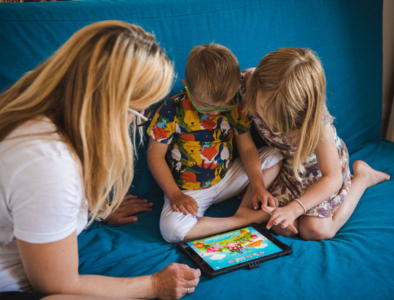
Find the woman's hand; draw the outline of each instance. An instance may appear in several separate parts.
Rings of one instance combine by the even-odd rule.
[[[152,211],[153,203],[149,203],[144,199],[139,199],[134,195],[126,195],[123,200],[119,207],[109,215],[108,214],[107,218],[102,222],[108,225],[123,225],[133,223],[139,220],[136,216],[132,216],[138,213]]]
[[[182,264],[171,263],[170,265],[158,272],[152,275],[153,282],[154,292],[157,298],[164,299],[177,299],[181,298],[189,293],[193,293],[195,291],[195,287],[198,285],[201,272],[199,269],[193,269],[186,265]]]
[[[266,206],[269,204],[271,208],[277,207],[279,204],[277,199],[270,193],[266,190],[263,184],[252,184],[252,197],[253,207],[256,211],[259,207],[259,201],[260,203],[261,201],[262,205]]]
[[[277,225],[281,224],[281,228],[288,228],[296,234],[298,233],[298,230],[292,225],[296,219],[304,213],[303,208],[299,204],[294,201],[283,207],[272,208],[262,204],[262,209],[272,215],[266,226],[267,229],[270,229],[273,225]]]

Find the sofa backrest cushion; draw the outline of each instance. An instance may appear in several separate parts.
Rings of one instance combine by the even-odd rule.
[[[364,145],[380,138],[382,100],[382,0],[345,1],[341,0],[323,1],[307,0],[303,1],[281,0],[215,0],[184,1],[180,0],[85,0],[79,1],[0,4],[0,90],[3,91],[15,82],[26,72],[34,68],[46,59],[76,31],[86,25],[102,20],[117,19],[140,25],[146,30],[154,33],[175,64],[178,76],[172,92],[173,95],[182,88],[181,80],[184,76],[184,70],[188,53],[195,45],[213,42],[225,45],[236,55],[242,69],[256,66],[262,57],[269,52],[282,47],[291,46],[310,48],[318,53],[325,69],[328,83],[327,90],[328,109],[336,119],[335,123],[340,137],[344,139],[351,153]]]

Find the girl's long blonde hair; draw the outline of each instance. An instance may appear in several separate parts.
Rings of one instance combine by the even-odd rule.
[[[130,129],[127,119],[129,107],[138,111],[159,101],[169,93],[174,77],[173,65],[156,41],[154,35],[148,33],[138,26],[119,21],[103,21],[86,26],[77,32],[45,62],[34,70],[26,74],[9,89],[0,96],[0,142],[6,138],[13,130],[24,122],[45,116],[51,119],[57,127],[57,131],[64,139],[75,154],[81,170],[81,178],[84,194],[87,199],[92,218],[107,214],[110,210],[118,207],[132,182],[134,171],[133,157],[134,151],[130,136]],[[112,192],[112,202],[109,201]]]
[[[297,145],[293,162],[293,169],[295,176],[299,180],[299,172],[304,172],[305,170],[302,164],[314,151],[320,138],[324,138],[323,122],[322,118],[326,103],[326,82],[324,70],[318,57],[309,49],[295,48],[290,47],[277,50],[266,55],[261,61],[247,82],[246,87],[244,113],[256,114],[257,95],[263,96],[266,100],[262,108],[263,118],[268,127],[272,130],[295,138]]]

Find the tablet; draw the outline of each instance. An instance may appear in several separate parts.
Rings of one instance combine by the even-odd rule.
[[[246,227],[226,232],[189,242],[179,242],[177,247],[186,253],[199,267],[205,275],[212,277],[242,268],[246,268],[251,269],[259,267],[259,263],[293,253],[292,249],[275,238],[259,224],[252,224]]]

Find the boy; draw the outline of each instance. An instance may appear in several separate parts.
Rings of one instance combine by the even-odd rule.
[[[147,131],[150,136],[148,151],[148,165],[154,177],[166,195],[160,222],[160,228],[163,238],[169,242],[194,239],[256,222],[260,223],[268,220],[270,215],[258,209],[258,201],[273,206],[277,206],[276,199],[266,190],[276,177],[280,169],[282,157],[276,150],[266,147],[257,150],[249,132],[250,124],[249,120],[242,112],[242,105],[237,92],[240,82],[240,70],[237,59],[226,47],[216,44],[194,46],[188,57],[185,73],[186,81],[182,80],[185,87],[180,93],[165,102],[157,111]],[[211,205],[235,196],[244,190],[251,183],[236,214],[232,217],[224,218],[216,218],[204,217],[204,213]],[[233,161],[233,138],[236,142],[241,157]]]

